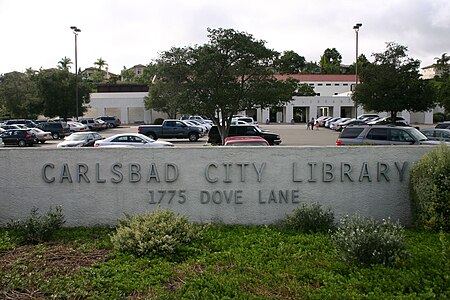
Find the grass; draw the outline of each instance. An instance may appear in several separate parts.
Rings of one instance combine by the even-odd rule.
[[[161,257],[137,257],[114,253],[108,235],[113,230],[108,228],[66,228],[59,231],[51,243],[28,246],[17,246],[6,229],[0,229],[0,298],[5,299],[311,299],[422,299],[427,298],[450,299],[450,234],[426,233],[407,230],[406,241],[411,257],[390,267],[376,265],[365,267],[345,263],[339,259],[329,235],[325,234],[302,234],[270,226],[234,226],[216,225],[208,226],[203,238],[174,255]]]

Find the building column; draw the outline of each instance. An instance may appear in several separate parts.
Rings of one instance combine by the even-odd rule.
[[[121,114],[120,118],[122,122],[122,123],[127,124],[129,123],[128,118],[128,107],[121,107],[120,110],[120,114]]]
[[[285,113],[286,119],[283,121],[286,123],[291,123],[291,120],[292,122],[294,116],[293,111],[294,105],[291,103],[287,103],[285,107]]]
[[[433,110],[430,110],[424,113],[424,124],[431,124],[429,125],[433,124]]]

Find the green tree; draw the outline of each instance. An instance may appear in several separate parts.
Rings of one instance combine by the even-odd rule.
[[[438,57],[435,58],[436,62],[435,67],[436,65],[437,73],[438,73],[442,76],[449,76],[449,65],[450,57],[446,54],[448,53],[443,53],[440,58]]]
[[[276,71],[280,74],[298,74],[305,66],[306,61],[304,57],[300,55],[293,51],[284,51],[282,55],[276,60],[275,65]]]
[[[137,83],[142,84],[148,84],[152,83],[153,80],[154,82],[155,76],[157,71],[156,70],[157,68],[155,63],[149,63],[143,70],[143,74],[135,79]]]
[[[42,102],[42,113],[47,116],[52,117],[58,116],[65,119],[76,114],[76,103],[75,94],[76,84],[75,75],[66,70],[54,69],[45,69],[47,70],[42,70],[36,75],[38,92],[40,98]],[[79,90],[78,91],[78,110],[80,114],[86,111],[85,104],[89,103],[91,88],[87,83],[82,81],[78,85]]]
[[[366,66],[370,64],[370,63],[364,54],[361,54],[358,58],[358,73],[360,73],[362,69],[366,67]],[[356,74],[355,63],[354,63],[350,65],[348,72],[348,74]]]
[[[420,61],[410,58],[407,54],[407,47],[391,42],[390,42],[383,53],[374,53],[375,61],[361,70],[360,77],[361,82],[356,88],[352,98],[358,105],[362,105],[366,111],[386,112],[390,112],[393,122],[398,112],[405,110],[414,111],[424,111],[428,110],[434,106],[436,98],[433,88],[429,82],[420,79],[419,69]]]
[[[321,69],[321,73],[326,74],[340,74],[341,72],[340,66],[342,61],[342,57],[340,53],[335,49],[337,48],[327,48],[321,57],[320,63]]]
[[[299,84],[295,93],[293,94],[296,96],[316,96],[316,93],[312,87],[305,83],[301,84]]]
[[[72,63],[71,59],[67,57],[63,57],[58,63],[58,68],[62,70],[69,70]]]
[[[251,35],[243,32],[238,32],[232,29],[220,29],[208,29],[209,42],[192,50],[190,65],[191,73],[188,79],[189,92],[187,105],[191,113],[196,112],[211,118],[218,127],[223,142],[228,135],[232,117],[236,113],[257,107],[264,108],[283,105],[288,102],[292,101],[293,94],[297,87],[297,82],[291,80],[281,81],[277,80],[272,76],[277,53],[265,47],[265,41],[257,40]]]
[[[124,66],[121,72],[122,81],[129,82],[134,82],[135,76],[135,75],[132,69],[127,69],[126,66]]]
[[[94,61],[94,65],[97,65],[100,71],[104,68],[103,67],[108,65],[106,61],[101,58],[99,58],[95,63]]]
[[[304,68],[302,69],[302,73],[311,74],[319,74],[321,73],[321,69],[320,65],[316,62],[310,61],[311,62],[306,62]]]
[[[36,83],[34,79],[35,74],[35,70],[28,69],[26,73],[16,72],[11,72],[0,76],[0,99],[1,115],[7,115],[12,118],[34,118],[40,113],[41,107],[41,103],[38,96]]]
[[[188,64],[189,60],[189,53],[190,49],[186,48],[174,48],[176,47],[162,53],[157,61],[154,69],[155,73],[155,79],[149,86],[149,93],[147,97],[145,97],[144,102],[146,109],[152,109],[167,113],[170,118],[176,118],[178,114],[182,113],[186,102],[188,101],[188,88],[187,84],[190,73],[190,68]]]

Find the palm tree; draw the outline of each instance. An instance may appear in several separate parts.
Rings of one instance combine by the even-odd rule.
[[[442,75],[450,73],[449,72],[449,66],[448,62],[450,61],[450,56],[447,55],[447,53],[443,53],[439,59],[439,57],[435,57],[436,62],[435,66],[438,72],[439,71]]]
[[[99,58],[95,63],[94,61],[94,65],[98,65],[99,70],[102,70],[103,66],[108,65],[105,60],[104,60],[101,58]]]
[[[72,63],[71,59],[67,57],[63,57],[58,63],[58,67],[59,69],[68,71],[70,68],[70,64],[72,64]]]

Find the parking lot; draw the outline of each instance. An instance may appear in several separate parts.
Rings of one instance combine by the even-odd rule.
[[[334,146],[339,133],[339,132],[326,128],[320,127],[319,130],[307,130],[305,124],[296,124],[292,125],[288,124],[271,124],[267,125],[259,125],[264,130],[268,130],[277,133],[281,136],[282,144],[278,147],[289,146]],[[123,125],[122,127],[107,129],[99,132],[104,138],[120,133],[137,133],[137,126],[129,125]],[[206,144],[207,140],[207,136],[201,138],[196,142],[190,142],[186,139],[160,139],[163,140],[169,141],[178,147],[202,146]],[[49,148],[55,147],[62,140],[51,140],[43,144],[35,144],[34,147]],[[434,125],[417,125],[421,128],[425,128],[434,127]]]

